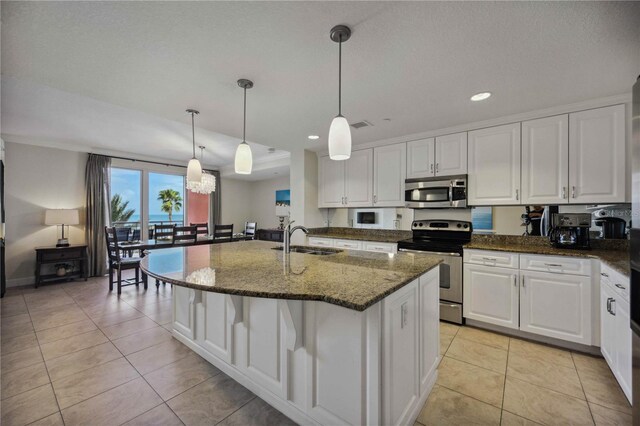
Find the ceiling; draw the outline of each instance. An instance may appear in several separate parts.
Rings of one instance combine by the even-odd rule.
[[[242,91],[235,83],[240,77],[252,79],[256,86],[248,91],[247,139],[254,143],[257,158],[268,157],[266,146],[288,151],[304,148],[324,150],[330,121],[337,112],[337,45],[328,39],[331,26],[344,23],[352,28],[352,38],[343,45],[343,114],[352,122],[367,120],[374,126],[352,131],[354,144],[401,136],[606,96],[628,93],[640,70],[640,2],[176,2],[113,2],[2,2],[2,134],[18,139],[51,139],[91,147],[183,160],[190,157],[190,130],[186,107],[199,108],[197,141],[204,141],[210,165],[230,165],[238,138],[242,138]],[[494,95],[487,101],[473,103],[468,98],[479,91],[491,91]],[[317,142],[307,140],[309,133],[321,136]]]

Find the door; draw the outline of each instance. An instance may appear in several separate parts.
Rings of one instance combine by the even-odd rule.
[[[374,205],[378,207],[404,207],[404,188],[406,172],[406,143],[402,143],[392,145],[374,148]]]
[[[373,205],[373,149],[367,149],[352,152],[350,159],[346,160],[345,181],[345,202],[348,207],[364,207]]]
[[[319,157],[319,176],[318,207],[344,207],[345,187],[345,161],[339,161],[331,160],[329,156]]]
[[[625,300],[618,296],[611,309],[615,314],[615,337],[616,359],[617,372],[616,376],[620,385],[629,401],[632,402],[632,331],[630,327],[630,323],[629,304]]]
[[[522,200],[524,204],[531,205],[562,204],[568,203],[569,151],[568,115],[561,115],[522,122]]]
[[[625,105],[616,105],[610,107],[594,109],[575,113],[569,115],[569,182],[571,195],[569,202],[578,204],[593,203],[625,202]]]
[[[520,329],[524,331],[587,345],[591,345],[591,278],[584,276],[528,271],[521,271],[520,310]]]
[[[435,161],[434,157],[435,151],[435,138],[429,138],[420,140],[407,142],[407,179],[415,178],[430,177],[435,176]]]
[[[465,318],[476,320],[515,329],[519,327],[519,291],[518,280],[519,270],[470,264],[465,264],[463,276],[464,282],[464,295],[463,312]]]
[[[484,205],[513,205],[520,204],[520,123],[505,125],[468,132],[468,204],[477,206]]]
[[[435,175],[440,176],[467,174],[467,132],[460,133],[437,137],[435,139]]]
[[[612,301],[615,300],[615,294],[606,281],[601,280],[600,315],[601,333],[601,353],[609,365],[612,371],[614,371],[616,358],[615,353],[615,326],[615,317],[612,313],[611,308]]]

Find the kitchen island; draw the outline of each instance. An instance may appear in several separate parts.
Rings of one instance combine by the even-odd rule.
[[[355,251],[318,249],[323,252],[285,254],[270,242],[251,241],[167,249],[152,253],[143,259],[141,267],[150,276],[173,284],[173,335],[211,363],[298,423],[334,425],[413,424],[436,379],[439,356],[439,257],[420,254],[384,254]]]

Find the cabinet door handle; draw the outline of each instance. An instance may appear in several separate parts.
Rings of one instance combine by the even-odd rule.
[[[432,162],[430,165],[430,172],[433,173],[434,171],[434,165]]]
[[[551,267],[560,267],[564,266],[562,264],[548,263],[544,263],[546,266]]]
[[[349,204],[348,203],[348,199],[345,195],[345,205]]]
[[[566,197],[566,187],[563,186],[562,189],[562,197],[560,198],[565,199]]]
[[[616,300],[613,298],[611,298],[610,306],[610,310],[609,313],[614,316],[616,316],[616,313],[614,309],[614,303],[616,303]]]
[[[522,287],[525,288],[525,278],[526,277],[522,276]]]
[[[621,290],[626,290],[626,287],[618,283],[617,283],[614,285],[618,288],[623,289]]]
[[[611,313],[611,302],[613,299],[609,297],[610,298],[607,298],[606,304],[606,308],[608,313]]]
[[[576,198],[576,187],[574,186],[572,186],[572,198],[576,199],[574,198]]]
[[[605,273],[601,273],[601,276],[606,277],[607,277],[608,279],[609,275]]]
[[[439,163],[436,163],[435,168],[436,174],[439,170]]]
[[[516,200],[519,200],[519,191],[520,190],[516,189]]]
[[[374,203],[377,203],[377,195],[374,195],[373,197]]]
[[[482,257],[483,260],[494,261],[494,262],[497,261],[497,258],[491,257]]]
[[[514,280],[514,287],[517,287],[517,276],[515,275],[513,276]]]

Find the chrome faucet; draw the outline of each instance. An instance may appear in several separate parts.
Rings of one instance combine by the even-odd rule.
[[[308,234],[308,230],[306,227],[302,226],[297,226],[293,228],[291,228],[291,224],[292,224],[296,221],[290,221],[287,226],[284,233],[284,253],[285,253],[289,254],[291,250],[291,242],[290,244],[291,237],[294,232],[299,229],[303,231],[306,234]]]

